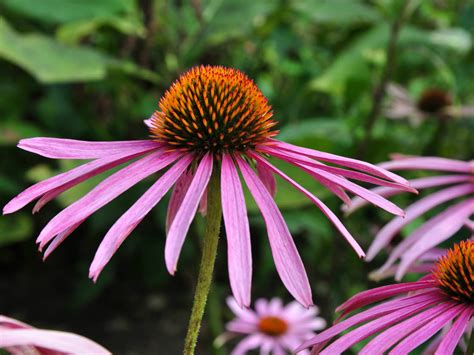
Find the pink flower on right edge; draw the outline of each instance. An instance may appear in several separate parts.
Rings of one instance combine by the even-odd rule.
[[[254,349],[260,349],[260,354],[284,355],[294,350],[298,345],[314,336],[316,331],[325,328],[327,322],[322,318],[317,316],[319,311],[317,307],[306,308],[296,302],[292,302],[284,306],[280,298],[274,298],[270,300],[262,299],[258,299],[255,303],[255,310],[240,307],[234,298],[230,297],[227,300],[228,305],[237,317],[226,325],[227,333],[223,333],[223,338],[228,338],[237,335],[247,335],[244,339],[239,342],[231,354],[234,355],[243,355]],[[302,354],[310,354],[305,349]]]
[[[0,350],[4,349],[13,355],[51,355],[74,354],[103,355],[112,353],[91,340],[79,335],[62,331],[48,330],[34,328],[29,325],[14,319],[0,315]]]
[[[406,214],[404,218],[400,217],[395,218],[387,224],[378,232],[367,253],[366,261],[371,261],[383,249],[388,247],[390,243],[404,227],[419,217],[443,204],[449,204],[444,210],[428,220],[415,230],[391,251],[389,257],[383,266],[371,274],[373,279],[383,278],[386,273],[394,271],[396,280],[400,280],[404,274],[416,265],[417,260],[433,248],[450,238],[463,228],[468,229],[471,233],[474,229],[474,222],[470,219],[474,212],[474,161],[465,161],[455,160],[438,157],[418,157],[399,155],[394,155],[392,161],[377,165],[389,170],[399,171],[404,170],[421,170],[440,171],[444,174],[413,179],[409,181],[412,187],[421,191],[430,188],[436,188],[443,187],[439,191],[433,192],[420,199],[405,209]],[[400,189],[388,187],[376,187],[372,191],[384,197],[389,197],[401,193]],[[363,200],[356,197],[346,209],[348,214],[366,204]]]
[[[398,355],[407,354],[434,338],[424,352],[447,355],[452,354],[458,346],[464,347],[464,351],[471,354],[474,346],[472,337],[466,350],[465,345],[472,330],[472,321],[474,314],[474,241],[468,240],[455,245],[445,256],[440,258],[431,274],[415,282],[396,284],[380,287],[357,294],[340,306],[336,311],[342,311],[341,318],[352,312],[379,301],[384,301],[378,304],[338,322],[331,327],[302,344],[297,351],[313,347],[312,354],[330,355],[342,353],[354,345],[370,337],[372,339],[360,350],[359,355],[383,354]],[[335,340],[331,339],[338,335],[342,335]]]

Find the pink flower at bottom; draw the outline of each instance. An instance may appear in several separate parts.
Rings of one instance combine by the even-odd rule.
[[[13,355],[55,355],[70,354],[85,355],[83,354],[94,355],[111,354],[109,351],[91,340],[79,335],[71,333],[51,330],[37,329],[30,326],[17,320],[0,315],[0,349],[4,349]]]
[[[360,351],[359,355],[383,354],[387,353],[392,355],[407,354],[434,337],[433,343],[427,346],[437,354],[449,355],[453,353],[464,336],[471,333],[474,313],[474,241],[468,240],[455,245],[447,254],[439,259],[433,272],[416,282],[404,283],[384,286],[362,292],[354,296],[336,309],[342,312],[341,318],[356,310],[379,301],[384,301],[378,304],[342,320],[299,346],[297,350],[313,347],[312,354],[330,355],[342,353],[357,343],[374,336]],[[442,333],[442,338],[436,335]],[[337,335],[341,337],[333,340]]]
[[[233,298],[229,297],[227,300],[228,305],[237,317],[226,325],[227,331],[233,334],[241,334],[247,336],[237,344],[236,348],[232,351],[231,355],[242,355],[253,349],[260,349],[262,354],[285,355],[287,351],[292,352],[299,344],[315,335],[314,331],[322,329],[326,326],[325,320],[317,316],[319,311],[317,307],[305,308],[296,302],[292,302],[284,306],[281,299],[275,298],[268,301],[265,299],[258,299],[255,303],[255,311],[247,308],[241,308]]]

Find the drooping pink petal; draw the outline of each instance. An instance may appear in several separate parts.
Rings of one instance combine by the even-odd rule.
[[[401,298],[385,302],[366,310],[356,314],[334,325],[301,344],[295,351],[298,352],[304,349],[327,341],[344,331],[358,324],[360,324],[375,318],[389,314],[397,310],[412,306],[419,305],[423,307],[427,307],[441,299],[439,292],[427,291],[429,292],[406,296]]]
[[[311,290],[305,269],[300,256],[286,224],[281,214],[267,189],[266,188],[252,169],[242,158],[236,157],[237,162],[247,185],[257,204],[262,214],[267,228],[270,245],[277,270],[283,283],[291,294],[301,303],[306,306],[310,306],[312,302]]]
[[[176,214],[181,204],[192,181],[193,175],[191,170],[188,170],[180,176],[175,185],[172,192],[168,206],[166,220],[166,233],[168,233],[169,229]]]
[[[424,229],[420,235],[416,235],[415,241],[408,251],[402,255],[400,265],[397,271],[396,276],[397,279],[401,279],[411,264],[424,253],[452,236],[463,227],[465,221],[470,215],[474,213],[474,199],[469,199],[451,207],[447,212],[449,213],[443,213],[443,218],[438,219],[435,223],[430,224],[429,228]]]
[[[400,189],[406,191],[416,193],[416,190],[406,184],[396,183],[382,179],[360,172],[326,165],[322,163],[309,158],[308,157],[288,152],[283,152],[280,150],[269,147],[265,147],[262,151],[271,155],[281,158],[285,156],[305,165],[334,174],[348,178],[365,182],[377,185]]]
[[[28,328],[26,329],[32,328],[34,328],[25,323],[12,318],[1,315],[0,316],[0,328],[19,329]]]
[[[429,210],[440,204],[464,195],[471,193],[474,189],[474,184],[461,184],[433,193],[424,198],[419,200],[411,205],[407,208],[405,218],[396,217],[396,218],[382,228],[375,238],[368,251],[366,259],[370,261],[380,252],[403,227],[415,219]]]
[[[235,315],[236,316],[242,320],[243,320],[249,323],[257,324],[258,322],[258,318],[255,312],[247,308],[239,306],[234,297],[226,297],[226,302],[228,306]]]
[[[151,150],[162,147],[162,144],[151,140],[121,141],[104,142],[84,141],[69,139],[52,138],[42,137],[23,139],[18,143],[18,147],[24,150],[38,154],[48,158],[59,159],[89,159],[102,158],[117,154],[126,154],[130,149],[134,150],[138,149]]]
[[[31,346],[40,347],[56,351],[60,351],[69,354],[111,354],[110,352],[98,344],[84,337],[75,334],[57,331],[34,329],[12,329],[14,330],[3,331],[1,332],[0,341],[0,348],[16,346]]]
[[[246,355],[250,350],[258,348],[262,343],[263,341],[262,336],[259,334],[254,334],[245,338],[241,341],[238,344],[233,350],[231,354],[232,355]]]
[[[469,181],[472,177],[468,175],[445,175],[443,176],[435,176],[409,180],[409,183],[411,187],[417,190],[446,185],[463,182]],[[350,205],[342,207],[344,211],[347,215],[352,213],[368,203],[367,201],[357,196],[351,200]],[[392,188],[386,187],[374,187],[371,191],[386,198],[396,195],[405,191],[399,189]]]
[[[428,288],[432,285],[431,281],[419,281],[413,282],[396,284],[383,286],[361,292],[351,298],[336,308],[336,312],[341,312],[348,313],[356,309],[372,303],[404,293]]]
[[[257,170],[257,173],[261,180],[264,185],[265,185],[272,196],[275,196],[276,192],[276,181],[271,171],[270,171],[264,166],[263,166],[257,162],[256,166]]]
[[[53,251],[71,234],[85,221],[83,220],[71,226],[62,232],[57,235],[51,242],[48,246],[45,252],[43,257],[43,261],[46,260]]]
[[[193,155],[186,155],[178,161],[153,184],[115,223],[108,232],[102,241],[96,253],[89,270],[89,277],[96,281],[100,273],[126,238],[168,191],[178,178],[188,167],[192,161]]]
[[[55,236],[71,226],[85,219],[97,210],[143,179],[167,166],[177,159],[183,153],[177,152],[165,152],[157,151],[127,166],[105,179],[87,194],[79,200],[75,202],[55,216],[46,226],[42,231],[37,240],[41,248]]]
[[[374,193],[370,190],[364,188],[342,177],[321,170],[300,162],[302,160],[309,159],[304,157],[297,157],[297,155],[290,153],[277,153],[273,150],[268,152],[273,156],[286,161],[293,165],[298,167],[307,172],[318,181],[321,177],[331,181],[341,187],[367,200],[377,206],[391,213],[402,216],[404,215],[403,210],[398,207],[393,203]]]
[[[221,194],[223,215],[227,239],[229,278],[233,294],[240,306],[250,306],[252,270],[252,261],[250,237],[250,233],[245,200],[242,187],[238,173],[235,167],[231,156],[225,153],[222,158],[221,177]]]
[[[425,324],[441,313],[452,307],[454,305],[447,303],[441,303],[428,309],[391,327],[378,335],[369,342],[359,353],[359,355],[382,354],[384,353],[394,345],[411,333]]]
[[[459,341],[468,325],[470,320],[473,315],[473,310],[470,306],[464,310],[460,314],[449,330],[444,336],[441,341],[436,351],[437,354],[450,354],[454,353],[454,351]]]
[[[97,175],[103,172],[126,162],[149,151],[149,148],[138,147],[129,149],[124,153],[120,153],[92,161],[77,167],[61,174],[57,175],[33,185],[22,192],[8,203],[3,209],[3,214],[11,213],[20,209],[35,199],[43,195],[43,197],[34,208],[34,212],[38,211],[44,204],[66,190],[80,183],[85,180]]]
[[[314,158],[318,160],[332,163],[370,173],[371,174],[380,177],[402,184],[407,184],[407,180],[391,172],[372,164],[362,161],[315,150],[296,146],[288,143],[276,140],[272,140],[272,146]]]
[[[398,345],[393,348],[389,354],[393,355],[398,354],[407,354],[416,348],[427,340],[433,336],[450,321],[457,316],[462,313],[466,306],[460,304],[456,304],[456,305],[448,310],[444,311],[440,311],[437,317],[420,328],[401,341]]]
[[[175,273],[180,252],[186,235],[193,218],[196,213],[200,200],[207,186],[213,170],[213,156],[208,152],[202,159],[194,175],[193,179],[177,213],[172,223],[168,233],[165,245],[165,260],[168,271],[172,275]]]
[[[426,170],[447,171],[465,173],[471,173],[472,168],[469,162],[462,161],[437,157],[403,157],[395,155],[391,157],[397,159],[379,164],[377,165],[380,167],[391,170]]]
[[[344,335],[333,342],[319,354],[323,355],[340,354],[355,344],[388,327],[390,327],[402,320],[413,315],[426,308],[426,304],[416,304],[418,305],[409,306],[396,310],[388,314],[376,319],[357,328]]]
[[[336,227],[341,233],[347,241],[356,252],[360,258],[365,256],[364,252],[357,242],[351,235],[347,230],[342,223],[337,217],[323,202],[285,174],[265,160],[256,154],[248,154],[253,158],[259,163],[267,167],[267,168],[287,181],[293,186],[307,196],[328,218]]]

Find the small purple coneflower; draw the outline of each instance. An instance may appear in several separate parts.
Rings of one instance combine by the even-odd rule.
[[[447,174],[426,177],[410,180],[410,186],[420,190],[436,187],[443,187],[442,189],[416,201],[405,210],[406,214],[404,218],[395,218],[381,229],[377,234],[367,253],[366,261],[370,261],[384,248],[388,246],[390,242],[403,227],[424,214],[442,204],[456,200],[457,201],[421,225],[392,250],[388,259],[384,265],[372,274],[375,278],[377,274],[383,275],[388,269],[393,267],[396,262],[400,257],[400,262],[395,275],[397,280],[401,279],[411,265],[422,255],[452,236],[462,228],[466,228],[472,232],[474,223],[469,219],[474,213],[474,161],[467,162],[436,157],[415,157],[399,155],[394,155],[392,161],[380,164],[378,166],[391,170],[426,170],[447,172]],[[387,187],[379,187],[372,191],[385,197],[396,195],[403,191]],[[345,212],[351,212],[365,204],[363,200],[356,197]]]
[[[89,354],[99,355],[104,354],[111,354],[109,351],[91,340],[79,335],[71,333],[51,330],[37,329],[17,320],[0,315],[0,349],[4,349],[13,355],[23,355],[27,354],[36,355]]]
[[[283,355],[294,350],[299,345],[304,341],[310,339],[315,335],[315,331],[323,329],[326,325],[326,321],[317,316],[319,312],[318,308],[314,306],[308,309],[296,302],[292,302],[283,307],[282,299],[274,298],[268,301],[265,299],[258,299],[255,303],[255,311],[245,308],[241,308],[233,298],[227,298],[228,305],[235,315],[237,317],[226,325],[226,330],[229,332],[224,334],[225,338],[235,335],[247,335],[244,339],[240,341],[231,354],[234,355],[243,355],[253,349],[260,349],[263,354]]]
[[[168,271],[173,275],[176,271],[179,255],[192,220],[206,191],[211,175],[220,178],[221,200],[227,238],[229,275],[232,291],[240,305],[250,305],[250,297],[252,261],[248,218],[239,171],[258,206],[266,223],[270,245],[277,270],[285,286],[294,297],[306,307],[312,304],[311,290],[303,264],[287,226],[272,197],[275,187],[274,175],[280,176],[309,198],[331,221],[360,256],[364,257],[364,252],[333,212],[319,199],[270,163],[266,157],[272,156],[298,167],[313,177],[344,201],[349,201],[346,190],[396,215],[404,215],[402,210],[377,194],[350,181],[345,178],[411,191],[405,179],[369,163],[292,145],[272,138],[277,134],[270,105],[253,81],[240,71],[222,67],[203,66],[193,68],[181,76],[159,101],[159,108],[146,123],[151,133],[151,139],[134,141],[95,142],[50,138],[36,138],[20,140],[18,147],[53,159],[93,159],[88,163],[34,185],[17,196],[4,207],[3,214],[15,212],[33,200],[40,198],[33,210],[37,211],[46,203],[68,189],[93,176],[125,163],[131,163],[105,179],[87,194],[54,217],[41,232],[37,240],[41,249],[49,243],[45,253],[45,258],[92,214],[140,181],[153,174],[167,170],[111,228],[102,241],[90,268],[90,276],[95,281],[104,267],[125,239],[167,192],[175,185],[168,210],[165,260]],[[350,169],[330,166],[325,162],[339,165]]]
[[[383,302],[337,323],[304,343],[296,350],[300,350],[314,346],[312,354],[340,354],[355,344],[375,335],[363,348],[359,353],[363,355],[374,354],[382,354],[390,350],[389,354],[407,354],[436,335],[440,331],[444,332],[442,337],[436,339],[430,348],[436,347],[435,353],[445,355],[452,354],[464,335],[471,334],[471,323],[474,313],[474,242],[469,240],[455,245],[445,256],[440,258],[431,274],[417,281],[380,287],[359,293],[340,306],[336,311],[342,311],[342,317],[355,310],[378,301]],[[356,327],[332,342],[332,338],[352,327]]]
[[[396,84],[392,83],[388,85],[387,90],[389,101],[384,111],[385,116],[392,119],[408,119],[413,126],[419,126],[426,118],[435,117],[443,119],[452,118],[474,117],[474,106],[453,106],[451,95],[447,91],[436,88],[429,88],[422,92],[417,99],[412,98],[406,89]]]

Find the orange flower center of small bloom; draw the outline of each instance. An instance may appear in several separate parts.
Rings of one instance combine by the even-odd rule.
[[[269,317],[264,317],[259,320],[258,327],[259,331],[270,336],[279,336],[285,334],[288,328],[288,323],[278,317],[268,316]]]
[[[153,115],[150,121],[151,125],[151,134],[153,138],[177,148],[189,151],[206,152],[210,151],[219,154],[223,152],[242,151],[252,148],[278,133],[274,128],[276,122],[272,120],[273,113],[268,101],[251,79],[238,70],[217,66],[201,66],[193,68],[181,76],[166,92],[159,102],[159,108]]]
[[[455,244],[453,248],[449,250],[447,254],[439,259],[433,272],[433,274],[438,285],[443,291],[453,299],[460,302],[474,303],[474,242],[469,240]]]
[[[428,89],[422,93],[417,103],[417,107],[422,111],[428,113],[438,113],[448,106],[452,104],[452,100],[447,92],[437,89]]]

